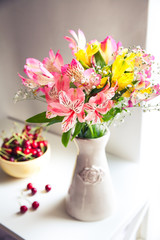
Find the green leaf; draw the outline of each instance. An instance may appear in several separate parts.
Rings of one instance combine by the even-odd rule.
[[[71,128],[70,130],[62,134],[62,138],[61,139],[62,143],[66,148],[70,139],[71,133]]]
[[[81,64],[85,69],[89,69],[89,66],[85,64],[82,60],[79,60],[79,61]]]
[[[82,123],[78,122],[77,123],[75,127],[74,134],[73,132],[72,139],[70,140],[72,140],[78,135],[85,124],[86,123]]]
[[[33,123],[48,123],[47,126],[60,122],[62,122],[62,121],[64,117],[60,116],[56,116],[56,117],[50,119],[46,118],[46,112],[42,112],[42,113],[36,115],[26,120],[26,122]]]
[[[95,57],[96,65],[101,66],[102,69],[106,64],[100,52],[99,51],[93,56]]]
[[[95,124],[93,125],[92,126],[93,134],[94,138],[98,138],[104,136],[106,132],[106,127],[101,124]]]
[[[35,123],[43,123],[50,122],[51,119],[47,119],[46,116],[46,112],[42,112],[42,113],[36,115],[26,120],[26,122]]]
[[[112,108],[112,109],[108,111],[104,116],[103,114],[103,121],[106,122],[114,118],[118,113],[122,112],[122,109],[118,108]]]
[[[88,139],[93,138],[97,138],[103,136],[106,132],[106,127],[104,125],[100,124],[93,124],[93,125],[86,123],[84,123],[84,124],[81,129],[81,130],[78,135],[79,138],[88,138],[86,139],[90,138]]]
[[[70,82],[70,88],[78,88],[73,84],[75,83]]]
[[[47,97],[44,95],[40,95],[40,97],[45,99]]]
[[[50,122],[46,125],[48,126],[59,122],[62,122],[64,117],[62,116],[57,116],[51,119],[50,118]]]

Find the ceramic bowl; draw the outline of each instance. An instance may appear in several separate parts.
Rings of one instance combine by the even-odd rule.
[[[25,178],[29,177],[34,174],[38,173],[39,171],[43,169],[47,166],[50,159],[50,147],[48,144],[48,147],[46,151],[43,155],[39,157],[29,161],[19,162],[11,162],[4,159],[0,157],[0,165],[3,171],[9,175],[13,177],[20,178]]]

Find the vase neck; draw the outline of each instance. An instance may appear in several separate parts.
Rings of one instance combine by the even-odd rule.
[[[85,139],[77,138],[75,139],[79,152],[82,154],[88,152],[86,153],[90,154],[94,152],[99,152],[104,150],[105,152],[105,148],[108,142],[110,136],[110,132],[106,132],[108,133],[102,137],[98,138],[90,139]]]

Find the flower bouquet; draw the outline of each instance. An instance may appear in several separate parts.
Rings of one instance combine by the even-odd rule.
[[[66,147],[69,140],[78,136],[80,138],[97,138],[105,135],[107,128],[119,114],[127,111],[132,107],[138,107],[160,94],[160,88],[159,84],[155,84],[151,78],[152,68],[154,61],[154,57],[139,47],[129,48],[124,48],[120,42],[117,43],[111,36],[107,36],[104,41],[100,42],[96,40],[92,40],[86,44],[86,39],[82,31],[78,29],[78,36],[72,29],[70,32],[73,38],[66,36],[65,39],[70,42],[68,43],[74,57],[70,63],[64,64],[63,59],[59,52],[54,55],[53,50],[49,50],[49,57],[44,58],[42,62],[38,60],[31,58],[26,59],[26,63],[24,67],[24,71],[29,78],[25,78],[19,74],[19,75],[27,89],[21,90],[15,95],[15,100],[31,98],[41,100],[47,102],[47,107],[45,112],[36,115],[28,119],[27,122],[54,124],[61,121],[62,137],[62,142]]]
[[[49,57],[45,58],[42,62],[32,58],[27,58],[24,70],[28,78],[19,75],[26,88],[18,92],[15,96],[15,100],[31,98],[43,101],[47,104],[46,111],[29,118],[27,122],[54,124],[61,121],[62,137],[62,142],[66,147],[68,142],[76,137],[76,140],[79,150],[77,157],[76,164],[71,184],[66,199],[66,209],[69,214],[75,218],[85,221],[94,221],[102,219],[111,215],[115,208],[115,197],[105,151],[105,147],[109,138],[108,126],[113,123],[117,116],[129,111],[130,107],[139,107],[147,104],[150,99],[160,95],[160,86],[151,79],[152,68],[154,61],[154,57],[143,50],[139,47],[129,48],[124,48],[120,42],[117,43],[110,35],[104,41],[100,42],[93,40],[88,43],[82,31],[78,29],[78,36],[72,29],[70,32],[73,37],[64,37],[68,41],[74,57],[70,63],[64,64],[63,59],[58,50],[55,56],[52,50],[49,51]]]

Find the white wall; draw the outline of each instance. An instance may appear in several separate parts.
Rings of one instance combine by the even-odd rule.
[[[155,162],[156,160],[160,161],[159,149],[159,145],[160,123],[160,111],[149,112],[143,114],[142,121],[142,135],[141,158],[144,159],[149,160],[149,158],[151,162]],[[158,0],[150,0],[149,3],[148,20],[148,24],[146,42],[146,47],[147,51],[152,53],[155,57],[155,62],[159,64],[160,67],[160,33],[159,29],[160,23],[160,1]],[[157,74],[155,77],[158,81],[160,84],[160,74]],[[160,98],[159,96],[155,102],[156,103],[160,102]]]

